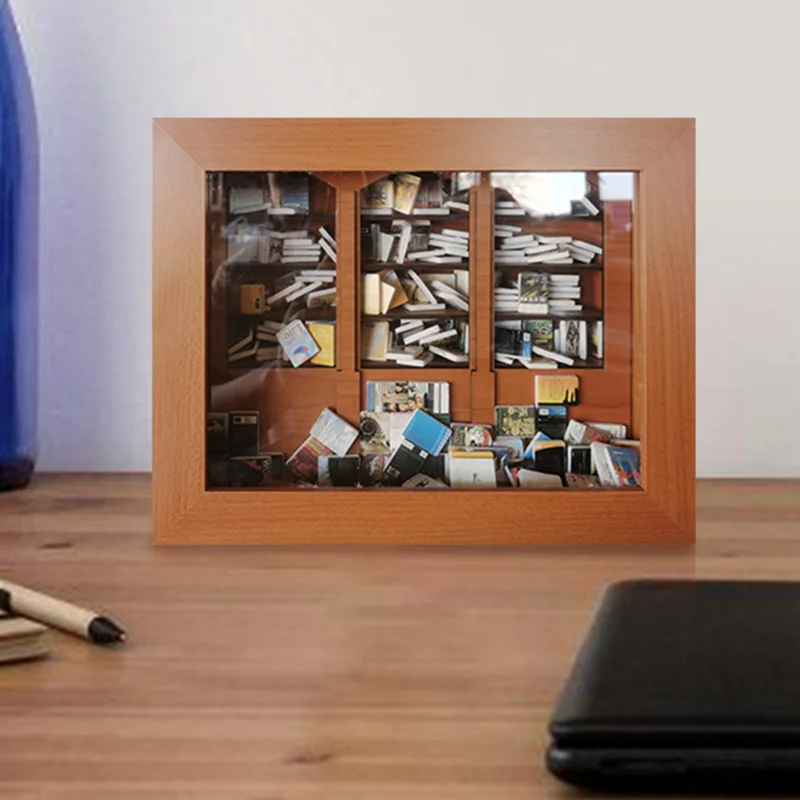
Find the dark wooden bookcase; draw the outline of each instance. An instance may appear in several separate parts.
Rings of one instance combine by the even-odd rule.
[[[154,538],[161,544],[687,544],[694,540],[694,121],[682,119],[460,119],[162,119],[154,122]],[[218,173],[307,172],[311,178],[311,225],[329,225],[337,237],[337,306],[311,315],[336,321],[336,367],[258,369],[245,362],[239,371],[254,376],[248,407],[260,410],[263,431],[275,431],[268,448],[289,453],[303,441],[322,408],[329,407],[356,426],[369,380],[448,381],[453,421],[493,423],[495,406],[532,402],[535,370],[496,363],[494,353],[495,324],[516,315],[494,309],[494,284],[522,268],[495,264],[495,202],[503,191],[493,185],[493,172],[614,171],[635,173],[633,202],[608,201],[600,217],[527,219],[520,223],[526,232],[573,236],[603,244],[603,256],[590,265],[539,265],[542,271],[580,271],[584,295],[583,320],[603,319],[605,338],[603,360],[588,359],[568,369],[581,380],[581,405],[572,409],[575,419],[622,422],[642,445],[642,487],[634,489],[484,490],[316,489],[293,486],[255,490],[206,488],[206,417],[210,383],[221,357],[214,350],[230,343],[230,336],[212,335],[224,325],[208,302],[216,266],[227,259],[219,233],[228,223],[224,210],[208,206],[208,175]],[[403,172],[476,172],[469,194],[470,211],[457,221],[470,233],[469,312],[445,311],[442,316],[469,320],[469,363],[462,365],[436,361],[423,369],[371,363],[362,359],[362,274],[381,267],[360,254],[360,195],[362,188],[388,174]]]

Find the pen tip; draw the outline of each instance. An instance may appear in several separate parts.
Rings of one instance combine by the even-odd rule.
[[[125,632],[115,623],[111,620],[105,617],[95,617],[90,624],[88,630],[89,636],[94,643],[104,645],[116,644],[124,642],[126,638]]]

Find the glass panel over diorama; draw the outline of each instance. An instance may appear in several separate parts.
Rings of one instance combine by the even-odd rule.
[[[494,356],[496,375],[494,446],[511,448],[509,482],[516,485],[590,488],[639,486],[641,473],[640,446],[632,426],[632,290],[634,173],[612,172],[492,172],[491,181],[494,191]]]
[[[226,172],[207,175],[208,355],[207,476],[208,487],[281,486],[287,482],[287,453],[314,404],[336,405],[337,286],[336,190],[324,181],[306,172]]]
[[[209,173],[207,217],[207,488],[352,488],[367,489],[572,489],[638,486],[640,467],[632,388],[633,173],[593,172],[431,172],[410,170],[390,173]]]

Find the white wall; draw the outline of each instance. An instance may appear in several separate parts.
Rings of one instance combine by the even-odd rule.
[[[800,475],[798,298],[800,293],[797,222],[800,210],[800,127],[796,102],[798,1],[550,0],[539,2],[400,0],[273,2],[267,0],[12,0],[29,58],[40,115],[43,177],[42,252],[41,466],[45,469],[148,469],[150,464],[151,117],[167,116],[697,116],[698,468],[701,475]]]

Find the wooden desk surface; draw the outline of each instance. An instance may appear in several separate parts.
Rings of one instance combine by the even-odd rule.
[[[700,485],[697,561],[692,551],[616,550],[154,549],[149,542],[149,480],[148,476],[42,476],[30,491],[0,496],[0,575],[115,615],[130,630],[130,644],[120,651],[105,651],[54,633],[52,658],[45,661],[0,668],[0,798],[19,800],[173,800],[180,797],[207,800],[524,800],[572,795],[545,774],[542,764],[548,714],[602,587],[613,580],[644,576],[797,578],[800,564],[800,482],[707,482]]]

